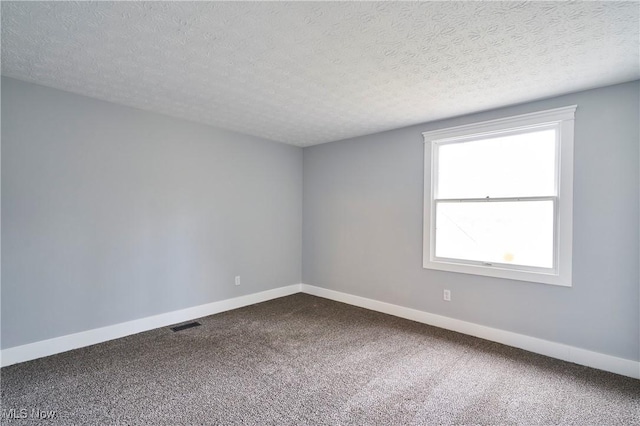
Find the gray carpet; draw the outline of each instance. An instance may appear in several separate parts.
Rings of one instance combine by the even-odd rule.
[[[173,333],[168,327],[1,369],[3,424],[159,424],[172,425],[223,424],[283,425],[316,424],[356,425],[455,424],[532,424],[623,425],[640,424],[640,381],[584,367],[437,328],[303,294],[298,294],[201,319],[202,326]],[[54,420],[30,419],[33,410],[57,412]],[[7,420],[9,409],[26,410],[26,420]]]

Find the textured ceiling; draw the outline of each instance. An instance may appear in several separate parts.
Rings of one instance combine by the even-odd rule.
[[[4,75],[98,98],[296,145],[306,146],[551,96],[640,78],[639,2],[382,2],[27,2],[2,2],[2,71]]]

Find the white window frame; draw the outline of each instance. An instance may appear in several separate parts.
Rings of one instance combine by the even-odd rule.
[[[565,107],[426,132],[422,133],[424,138],[425,146],[423,241],[423,268],[430,269],[571,287],[572,283],[573,181],[574,121],[577,105]],[[437,258],[435,254],[435,207],[437,202],[448,202],[436,199],[438,157],[438,147],[447,144],[464,142],[552,128],[557,129],[556,154],[556,197],[516,197],[511,200],[520,201],[527,199],[551,199],[554,203],[554,264],[551,269],[453,259]],[[478,199],[477,202],[510,201],[504,197],[497,199]]]

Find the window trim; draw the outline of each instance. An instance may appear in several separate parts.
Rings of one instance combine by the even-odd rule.
[[[555,285],[571,287],[572,283],[573,193],[573,166],[574,126],[576,105],[564,107],[437,130],[423,132],[424,142],[424,194],[423,217],[423,268]],[[435,257],[435,226],[437,147],[442,144],[470,141],[508,134],[515,134],[544,127],[557,129],[556,159],[559,163],[556,169],[556,194],[554,198],[555,213],[554,232],[554,268],[550,270],[542,268],[524,267],[493,263],[488,265],[482,262],[462,261]]]

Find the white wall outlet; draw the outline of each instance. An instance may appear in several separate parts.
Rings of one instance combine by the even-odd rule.
[[[240,276],[235,276],[235,285],[238,286],[241,284]]]
[[[444,289],[443,295],[443,299],[446,301],[451,301],[451,291],[447,289]]]

